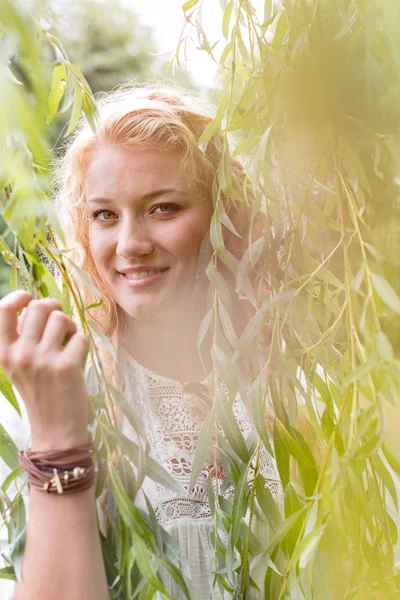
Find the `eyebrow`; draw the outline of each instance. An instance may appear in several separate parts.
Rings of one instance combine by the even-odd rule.
[[[177,193],[183,195],[187,194],[184,191],[173,188],[165,188],[146,194],[139,199],[144,200],[150,200],[154,198],[159,196],[164,195],[171,193]],[[91,198],[86,202],[92,204],[97,204],[101,203],[106,204],[113,204],[113,201],[111,199],[99,197]]]

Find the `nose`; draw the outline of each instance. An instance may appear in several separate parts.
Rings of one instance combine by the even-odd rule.
[[[119,238],[116,250],[117,255],[128,257],[151,255],[154,249],[154,244],[149,234],[146,224],[143,220],[132,218],[127,218],[124,222],[119,234]]]

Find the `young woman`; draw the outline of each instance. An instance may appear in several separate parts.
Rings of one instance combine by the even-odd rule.
[[[208,236],[216,203],[224,224],[225,261],[213,261],[226,283],[224,295],[237,336],[241,334],[256,310],[243,288],[237,291],[233,266],[252,242],[261,238],[266,249],[266,217],[262,210],[243,196],[244,170],[237,161],[229,159],[232,182],[230,194],[218,193],[216,171],[225,146],[222,135],[212,139],[203,153],[198,146],[199,139],[212,118],[212,110],[189,93],[169,87],[159,88],[149,86],[112,93],[100,102],[100,123],[95,135],[86,124],[80,127],[60,164],[56,206],[72,257],[93,284],[102,292],[103,304],[87,311],[102,333],[110,339],[119,361],[116,365],[101,346],[103,364],[111,380],[118,385],[124,380],[125,394],[141,418],[151,457],[164,467],[187,493],[179,496],[146,478],[135,502],[145,510],[144,491],[154,507],[158,520],[178,544],[191,572],[188,584],[193,600],[222,597],[213,587],[211,531],[213,520],[207,498],[206,481],[210,471],[215,479],[223,479],[223,471],[215,473],[215,460],[209,455],[193,491],[188,488],[198,433],[209,408],[195,394],[185,393],[184,384],[190,381],[207,385],[212,368],[211,349],[214,337],[229,358],[233,353],[220,328],[215,332],[211,326],[202,343],[202,360],[197,347],[199,327],[210,306],[209,279],[205,270],[213,251]],[[88,441],[88,400],[82,371],[88,352],[88,341],[55,299],[33,299],[26,291],[15,291],[0,301],[0,363],[24,400],[31,424],[31,451],[47,459],[46,468],[51,471],[50,451],[72,453]],[[16,599],[101,600],[109,597],[97,526],[94,487],[64,494],[48,493],[31,484],[29,521],[22,580],[17,586]],[[268,331],[261,330],[237,365],[249,387],[263,364],[268,344]],[[258,306],[268,292],[268,274],[264,251],[247,278]],[[233,399],[233,411],[245,438],[253,429],[243,394]],[[270,455],[262,448],[260,469],[273,493],[279,496],[280,488]],[[83,279],[75,278],[86,307],[98,300]],[[172,578],[163,573],[166,590],[175,598],[184,597]],[[122,431],[133,439],[136,434],[123,420]]]

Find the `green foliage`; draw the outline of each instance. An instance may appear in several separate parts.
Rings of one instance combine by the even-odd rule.
[[[400,591],[395,566],[398,503],[395,480],[400,473],[400,458],[397,431],[400,384],[398,335],[394,331],[400,308],[400,280],[398,274],[399,88],[400,45],[392,18],[399,10],[394,0],[359,2],[352,0],[266,0],[261,11],[249,0],[221,1],[221,39],[210,46],[201,16],[203,0],[183,4],[187,24],[176,57],[189,41],[188,29],[195,27],[200,49],[221,65],[218,112],[199,140],[202,151],[221,131],[226,141],[213,189],[215,211],[210,232],[213,253],[205,269],[211,285],[211,304],[200,328],[198,346],[209,330],[212,334],[213,384],[209,393],[213,405],[202,427],[191,480],[193,486],[210,450],[215,448],[227,478],[222,485],[209,483],[209,500],[214,519],[215,584],[228,597],[240,599],[260,597],[338,600],[397,598]],[[71,61],[57,37],[8,0],[0,5],[1,57],[0,85],[4,92],[0,109],[1,210],[6,229],[0,237],[2,254],[11,267],[11,288],[26,288],[36,296],[60,295],[67,311],[76,303],[85,331],[93,343],[94,323],[87,322],[78,292],[63,266],[68,253],[48,242],[53,229],[62,237],[46,194],[48,165],[47,124],[63,110],[68,114],[70,134],[83,110],[92,128],[96,128],[96,109],[88,80]],[[124,399],[103,376],[95,343],[87,382],[95,387],[91,399],[101,466],[96,489],[99,494],[108,475],[119,513],[101,539],[109,584],[114,597],[151,597],[164,591],[157,567],[167,570],[188,598],[176,546],[158,523],[150,504],[145,516],[133,504],[144,475],[180,493],[176,483],[150,456],[139,421]],[[244,188],[242,199],[233,185],[229,151],[245,161],[248,177],[256,191],[255,206],[264,206],[269,239],[254,240],[239,262],[224,248],[224,233],[237,234],[221,203],[221,192],[240,202],[249,201]],[[26,517],[19,489],[14,499],[8,497],[9,482],[23,480],[16,462],[16,449],[3,428],[1,456],[13,471],[2,487],[0,513],[8,526],[10,563],[0,573],[0,578],[18,576]],[[256,432],[245,441],[231,407],[237,391],[246,389],[236,362],[266,325],[272,331],[268,356],[246,398],[252,409]],[[229,288],[216,266],[219,257],[236,277],[237,291],[252,302],[256,313],[238,339],[232,326]],[[259,465],[264,446],[274,454],[284,490],[281,505],[276,504]],[[265,251],[269,255],[270,297],[262,299],[247,274]],[[138,444],[124,437],[115,426],[112,398],[138,433]],[[50,259],[66,280],[61,292],[42,258]],[[265,406],[274,407],[275,421],[271,436],[265,422]],[[18,405],[2,375],[0,389],[17,411]],[[227,489],[232,489],[232,503],[223,498]],[[96,47],[84,50],[95,61]],[[122,27],[120,39],[128,41],[127,30]],[[219,379],[226,385],[226,395],[220,390]],[[17,518],[9,520],[11,506]],[[301,425],[305,413],[308,426]]]

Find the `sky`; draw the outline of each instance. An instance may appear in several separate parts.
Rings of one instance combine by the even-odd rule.
[[[154,38],[161,53],[167,53],[169,57],[175,53],[183,26],[185,22],[182,6],[184,0],[123,0],[125,5],[133,8],[140,17],[142,22],[150,27],[154,33]],[[186,69],[190,71],[195,82],[201,87],[213,87],[217,77],[217,67],[206,53],[197,50],[189,54],[189,60]],[[219,0],[203,0],[203,11],[205,27],[210,43],[221,37],[221,12]]]

